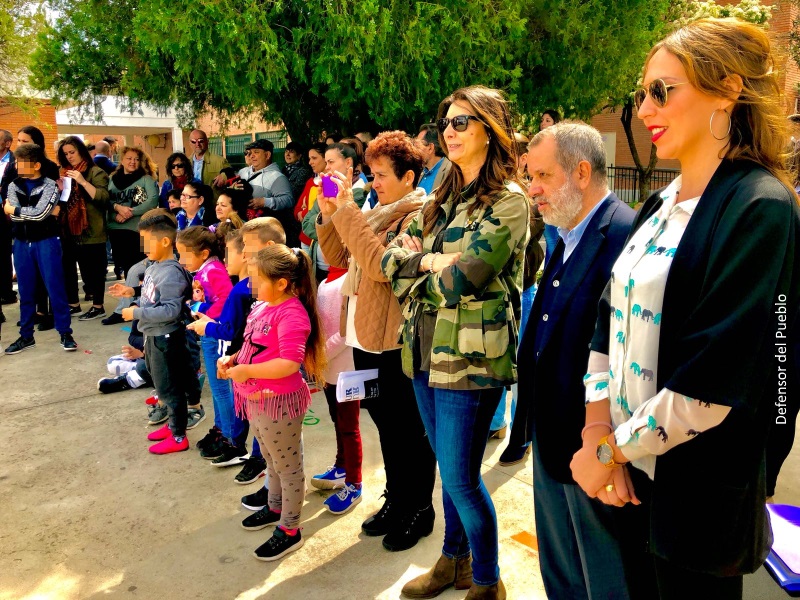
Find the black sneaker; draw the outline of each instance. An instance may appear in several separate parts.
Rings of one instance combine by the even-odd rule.
[[[255,558],[262,561],[272,561],[277,560],[289,553],[300,548],[304,544],[299,529],[294,536],[290,536],[278,526],[270,539],[254,551]]]
[[[106,313],[103,307],[99,308],[92,306],[89,310],[81,315],[78,319],[80,321],[87,321],[95,319],[99,317],[105,317]]]
[[[121,375],[121,376],[109,378],[103,378],[98,381],[98,389],[101,393],[106,394],[124,391],[132,389],[127,380],[126,375]]]
[[[82,309],[79,304],[78,306],[70,306],[69,311],[71,316],[72,315],[81,313]]]
[[[236,475],[234,481],[238,484],[244,485],[252,483],[256,481],[265,475],[266,463],[264,457],[255,457],[251,456],[246,460],[244,461],[242,470]]]
[[[225,439],[221,437],[206,445],[200,452],[200,456],[207,460],[213,460],[221,456],[223,452]]]
[[[25,350],[35,347],[35,342],[34,338],[27,338],[19,337],[18,339],[5,349],[5,354],[10,355],[17,354]]]
[[[77,343],[76,343],[71,334],[66,333],[61,335],[61,344],[62,348],[66,351],[76,351],[78,347]]]
[[[37,330],[41,332],[51,330],[55,327],[54,317],[51,313],[46,315],[42,315],[39,322],[37,326]]]
[[[384,548],[393,552],[403,551],[411,548],[416,545],[420,538],[430,535],[433,529],[435,517],[435,513],[432,504],[424,509],[405,514],[384,538],[383,543]]]
[[[102,325],[113,325],[118,324],[124,322],[123,317],[118,313],[114,312],[112,313],[101,321]]]
[[[244,529],[253,531],[262,529],[279,521],[281,516],[280,512],[275,512],[265,506],[265,507],[244,519],[241,524]]]
[[[224,467],[236,465],[241,465],[248,456],[247,450],[243,448],[237,448],[226,441],[223,445],[222,454],[217,458],[213,460],[211,464],[216,467]]]
[[[198,450],[202,450],[211,443],[216,441],[220,439],[222,435],[220,430],[215,426],[210,428],[207,434],[195,444]]]
[[[374,515],[365,520],[362,524],[362,531],[368,536],[383,536],[387,534],[395,523],[399,520],[400,516],[399,512],[388,497],[387,492],[385,492],[381,495],[386,499],[381,509]]]
[[[268,490],[266,487],[262,487],[255,493],[242,497],[241,502],[243,507],[252,511],[258,511],[266,507],[268,503]]]

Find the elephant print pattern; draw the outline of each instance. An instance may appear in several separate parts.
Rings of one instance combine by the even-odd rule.
[[[609,372],[591,373],[585,381],[587,403],[612,398],[610,407],[616,442],[633,465],[654,477],[656,457],[676,445],[692,439],[701,432],[718,425],[727,414],[730,408],[699,402],[686,402],[683,396],[668,390],[658,379],[658,357],[664,288],[671,265],[679,248],[681,238],[698,203],[698,199],[677,202],[680,185],[680,176],[661,195],[663,202],[659,210],[632,235],[628,249],[619,256],[612,270],[610,333],[615,342],[609,345]],[[611,372],[617,373],[617,377],[610,377]],[[608,387],[598,386],[607,381]]]

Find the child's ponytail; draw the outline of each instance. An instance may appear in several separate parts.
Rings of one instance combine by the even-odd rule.
[[[226,247],[225,244],[225,232],[218,231],[213,232],[208,228],[204,226],[192,226],[178,233],[177,237],[177,241],[186,246],[189,251],[198,254],[205,250],[209,250],[209,258],[214,257],[224,260]]]
[[[320,386],[325,385],[324,374],[327,364],[322,326],[316,305],[316,290],[313,279],[314,273],[312,261],[306,253],[299,249],[291,249],[282,244],[273,244],[259,251],[256,259],[258,268],[261,274],[274,281],[283,278],[289,282],[291,292],[300,300],[307,312],[311,323],[311,331],[306,344],[306,353],[304,363],[306,373]]]

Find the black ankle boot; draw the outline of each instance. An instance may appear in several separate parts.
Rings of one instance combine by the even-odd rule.
[[[395,552],[409,549],[416,545],[420,538],[430,535],[433,529],[435,517],[435,512],[432,505],[423,509],[404,514],[397,525],[390,530],[383,540],[383,547],[390,551]]]
[[[382,495],[385,499],[384,503],[381,509],[374,515],[365,520],[362,524],[362,531],[369,536],[383,536],[387,534],[397,522],[401,516],[398,512],[397,508],[389,498],[386,490]]]

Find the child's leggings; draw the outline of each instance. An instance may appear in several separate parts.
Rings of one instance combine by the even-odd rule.
[[[303,415],[290,419],[285,411],[280,420],[274,421],[263,412],[258,414],[251,414],[250,424],[260,444],[267,466],[268,507],[272,510],[281,510],[280,525],[288,529],[298,528],[305,492],[305,478],[303,461],[302,432]]]

